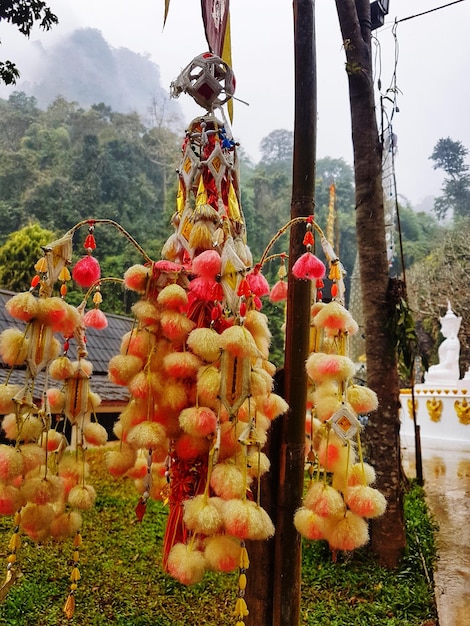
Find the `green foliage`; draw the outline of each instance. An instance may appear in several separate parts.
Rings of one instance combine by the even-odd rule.
[[[468,149],[459,141],[454,141],[449,137],[439,139],[430,157],[434,162],[434,169],[443,169],[448,177],[444,179],[442,190],[442,195],[435,199],[434,209],[439,219],[444,219],[451,209],[455,218],[464,217],[468,216],[470,212],[470,181],[469,166],[464,162],[468,154]]]
[[[162,543],[167,511],[161,504],[150,500],[142,523],[136,523],[134,510],[138,499],[130,478],[112,480],[105,467],[101,450],[88,451],[90,471],[89,482],[95,486],[98,495],[94,508],[83,514],[83,545],[80,552],[80,579],[76,596],[76,612],[72,623],[100,626],[107,624],[127,625],[190,626],[231,623],[237,588],[237,575],[207,575],[202,582],[191,587],[181,585],[163,572],[161,566]],[[331,554],[324,542],[304,542],[301,610],[303,625],[310,626],[325,624],[339,626],[421,626],[425,619],[436,617],[432,587],[425,573],[431,577],[435,558],[433,532],[435,527],[427,511],[422,488],[413,487],[405,497],[405,513],[409,547],[397,572],[381,569],[363,550],[332,563]],[[38,545],[25,537],[17,559],[23,574],[0,605],[0,623],[16,626],[64,626],[70,623],[62,613],[70,582],[72,543]],[[3,515],[0,519],[0,539],[4,555],[12,532],[12,519]],[[256,584],[248,575],[248,584]]]
[[[415,360],[417,358],[419,350],[419,342],[412,313],[407,300],[405,286],[402,281],[395,279],[390,281],[390,315],[388,319],[387,326],[388,331],[393,339],[394,346],[396,350],[401,377],[408,385],[414,370]]]
[[[0,7],[0,22],[3,20],[17,27],[19,32],[28,37],[30,36],[33,25],[37,22],[42,29],[49,30],[53,25],[58,23],[58,18],[42,0],[2,0]],[[0,62],[0,80],[7,84],[15,84],[20,74],[15,64],[8,60],[4,62]]]
[[[34,265],[42,255],[42,251],[41,246],[45,245],[58,237],[52,232],[43,228],[36,223],[31,224],[12,234],[8,237],[5,243],[0,249],[0,284],[5,288],[14,291],[25,291],[29,289],[32,278],[34,274]]]

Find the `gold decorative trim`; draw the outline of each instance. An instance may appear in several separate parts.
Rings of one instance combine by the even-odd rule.
[[[432,422],[439,422],[441,419],[443,404],[442,400],[438,400],[434,397],[426,401],[426,405],[428,413],[430,417]]]

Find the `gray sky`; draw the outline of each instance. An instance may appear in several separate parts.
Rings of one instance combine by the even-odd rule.
[[[398,60],[396,67],[399,112],[393,118],[394,131],[398,137],[396,168],[398,192],[416,205],[426,196],[438,194],[444,176],[433,168],[429,156],[438,139],[449,136],[470,148],[470,124],[468,118],[470,91],[468,68],[470,57],[470,0],[397,24]],[[60,24],[47,34],[35,28],[29,42],[7,24],[0,27],[0,58],[15,58],[27,79],[34,59],[34,41],[39,39],[46,48],[75,28],[90,27],[99,29],[110,45],[117,48],[124,47],[149,56],[160,67],[161,83],[164,89],[194,57],[207,49],[200,13],[200,0],[171,0],[167,25],[162,29],[164,0],[77,0],[73,1],[49,0],[49,4],[59,18]],[[293,37],[292,0],[231,0],[233,67],[237,81],[236,97],[249,102],[249,107],[236,102],[232,133],[253,159],[259,160],[259,142],[274,129],[293,129]],[[318,157],[343,158],[352,165],[352,154],[347,79],[344,69],[344,54],[334,0],[316,0],[316,19],[318,90]],[[378,41],[374,47],[377,64],[376,76],[380,74],[383,92],[392,84],[396,52],[393,31],[395,21],[447,4],[450,0],[390,0],[390,12],[384,27],[374,32]],[[202,110],[184,93],[178,101],[188,122]],[[9,92],[3,89],[0,95],[7,98]]]

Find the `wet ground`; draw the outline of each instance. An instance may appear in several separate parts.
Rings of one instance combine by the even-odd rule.
[[[470,445],[454,445],[423,439],[422,446],[424,485],[429,506],[438,524],[437,543],[439,558],[434,574],[436,599],[439,618],[439,626],[470,626]],[[413,441],[409,442],[403,441],[403,458],[405,470],[409,476],[415,476],[414,447]]]

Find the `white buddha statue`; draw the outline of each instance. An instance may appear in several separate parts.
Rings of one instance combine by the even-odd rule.
[[[441,331],[445,339],[440,345],[438,351],[439,363],[430,367],[424,377],[426,383],[445,385],[455,385],[460,379],[459,361],[460,347],[460,342],[457,336],[459,331],[462,317],[457,317],[453,312],[449,300],[446,315],[440,318]]]

